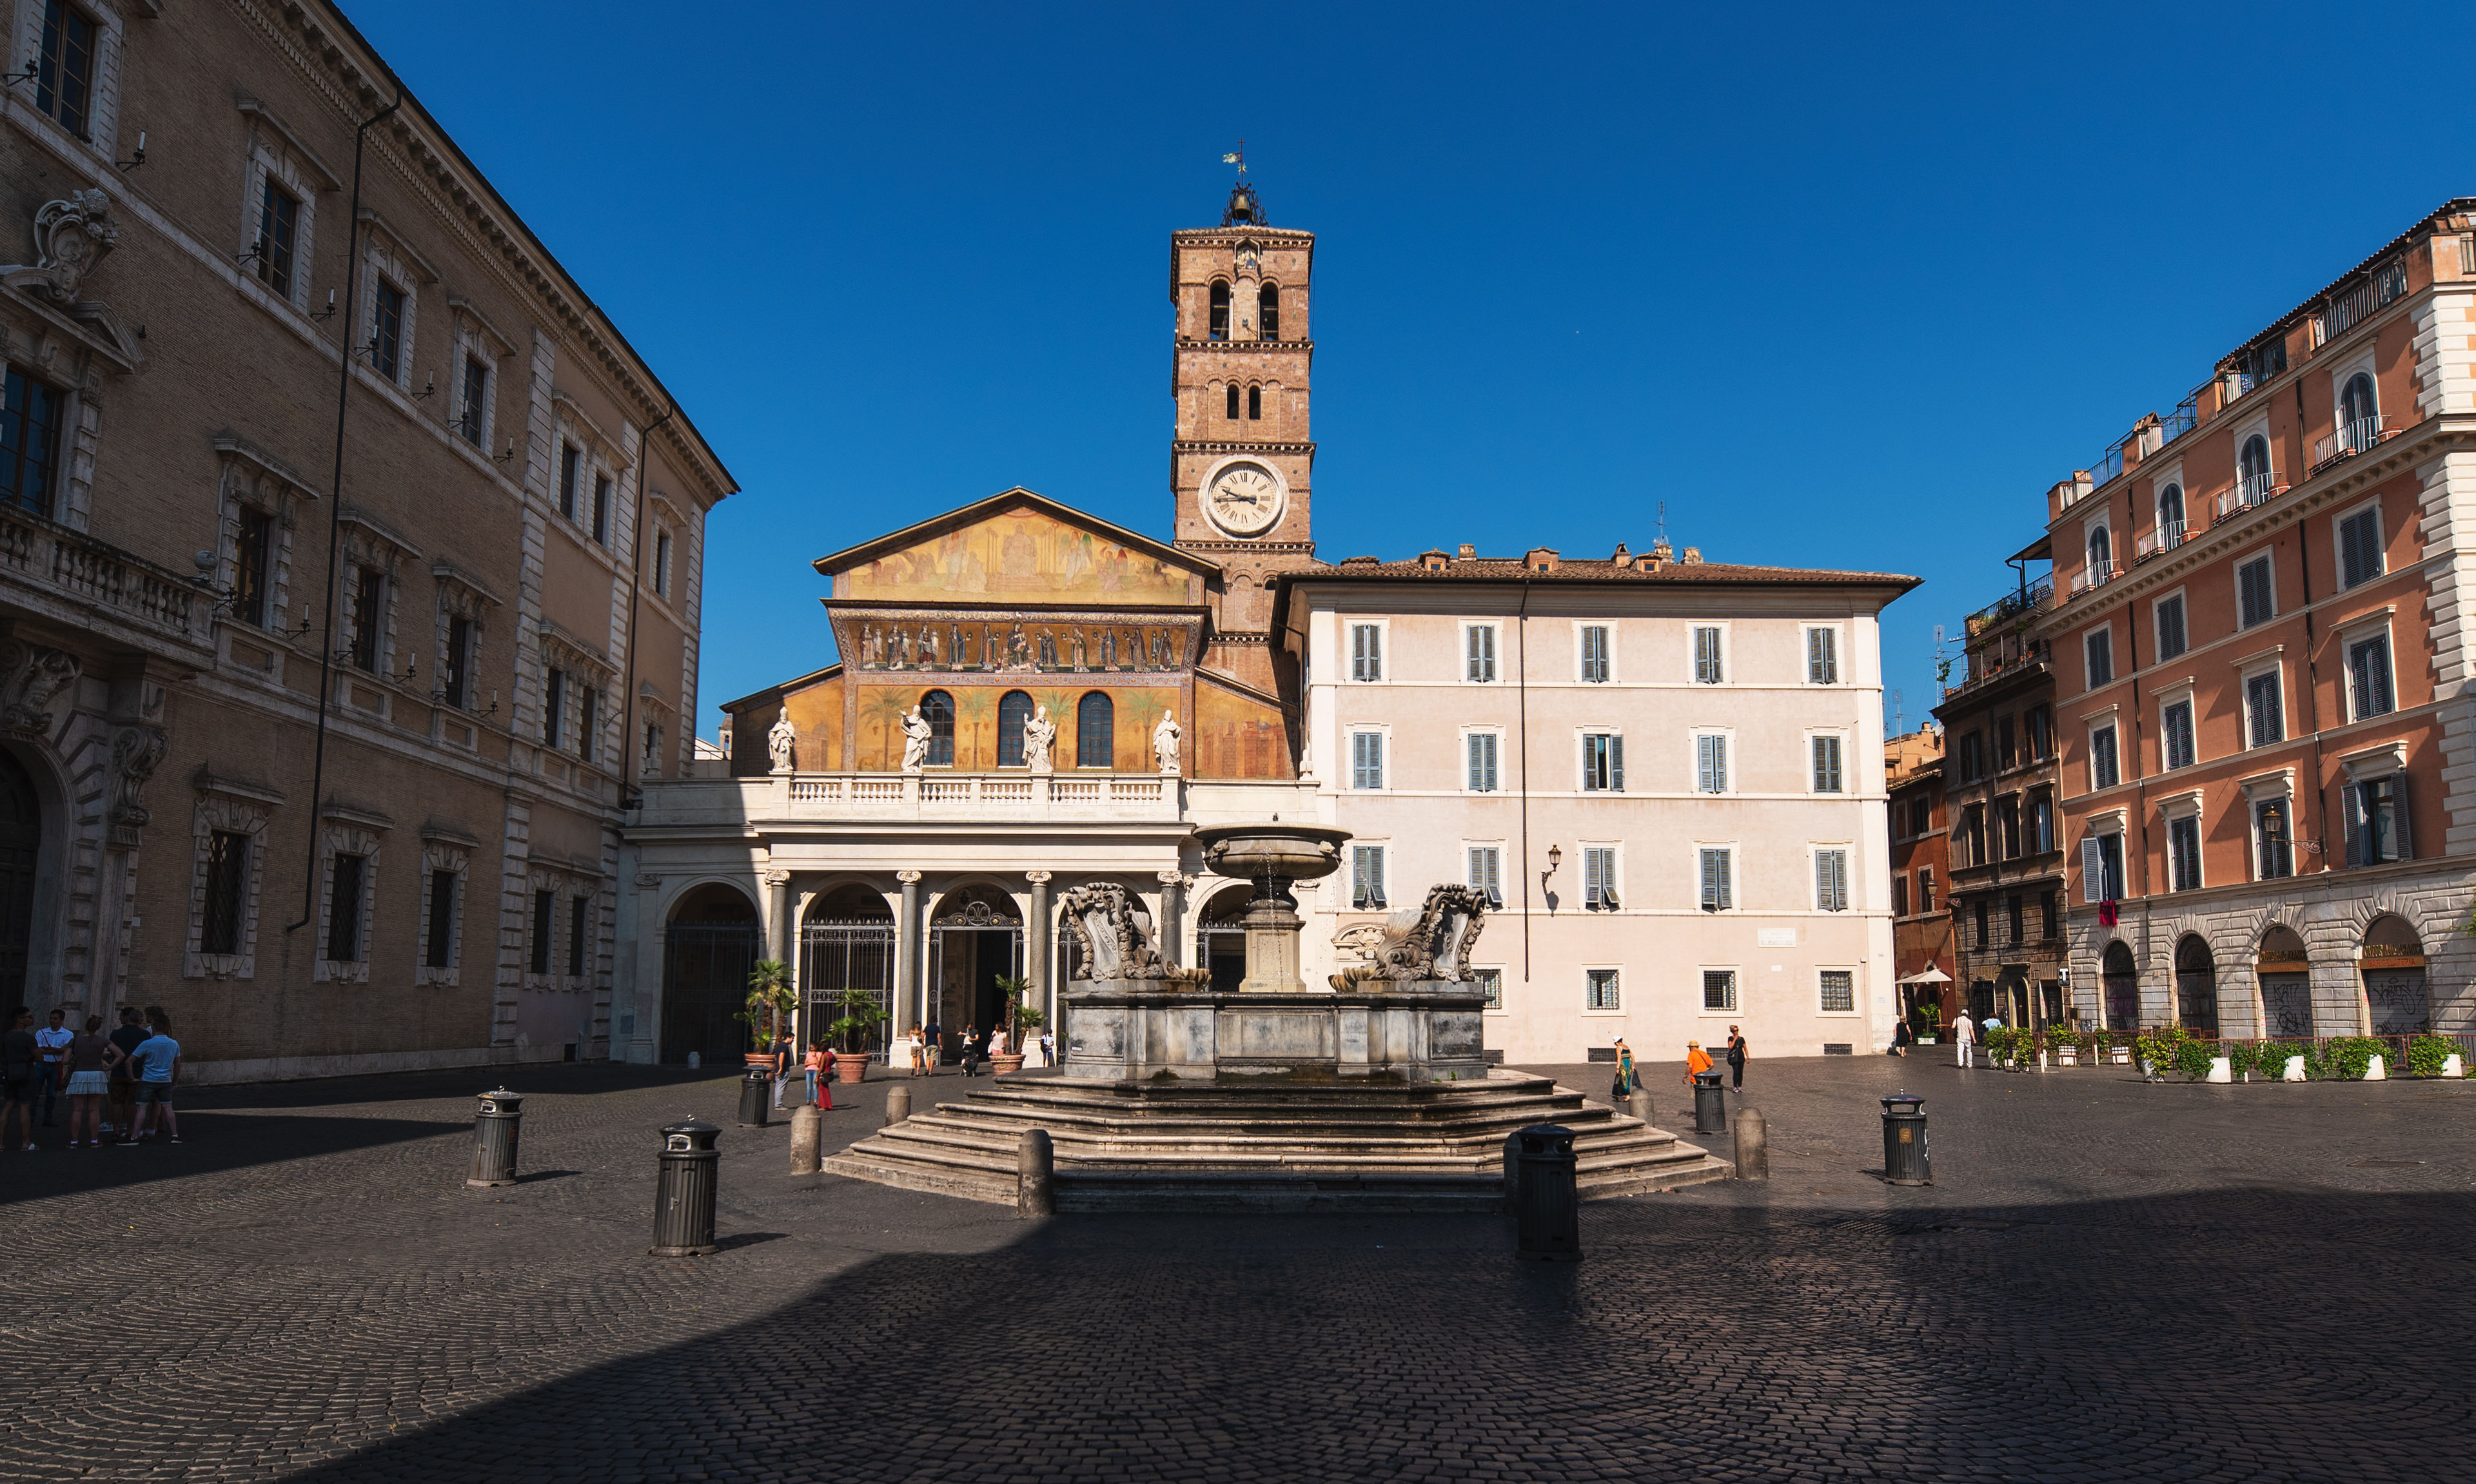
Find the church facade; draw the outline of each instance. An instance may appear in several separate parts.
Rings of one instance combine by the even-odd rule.
[[[1244,966],[1237,919],[1253,887],[1212,876],[1191,839],[1199,827],[1280,819],[1339,826],[1388,843],[1391,884],[1369,892],[1366,862],[1299,893],[1310,919],[1308,982],[1321,982],[1390,910],[1416,906],[1429,883],[1489,884],[1503,912],[1487,946],[1552,945],[1501,962],[1489,1045],[1517,1060],[1577,1061],[1622,1033],[1670,1029],[1651,961],[1662,952],[1657,904],[1693,902],[1643,846],[1640,900],[1597,874],[1589,912],[1566,885],[1607,865],[1589,839],[1677,828],[1708,807],[1686,771],[1623,800],[1565,776],[1536,782],[1507,695],[1562,727],[1568,710],[1630,717],[1638,750],[1676,729],[1652,717],[1695,685],[1693,667],[1655,678],[1652,655],[1697,642],[1694,615],[1722,614],[1746,661],[1831,637],[1832,679],[1809,683],[1800,658],[1696,704],[1797,754],[1747,766],[1746,786],[1720,804],[1770,872],[1793,836],[1804,869],[1850,873],[1821,909],[1784,887],[1762,906],[1806,926],[1797,983],[1836,1006],[1821,1019],[1777,985],[1748,983],[1743,1015],[1785,1051],[1878,1043],[1870,988],[1890,983],[1889,891],[1876,881],[1882,792],[1873,614],[1911,580],[1624,557],[1533,570],[1542,557],[1320,564],[1312,542],[1311,233],[1271,228],[1243,183],[1217,227],[1173,233],[1173,538],[1131,532],[1016,487],[816,560],[839,659],[728,704],[723,775],[652,783],[629,829],[614,1049],[639,1063],[737,1054],[742,986],[756,958],[788,962],[811,1036],[856,1002],[881,1016],[872,1049],[932,1022],[949,1037],[997,1020],[1016,980],[1051,1022],[1069,965],[1056,903],[1069,886],[1112,880],[1143,900],[1171,956],[1236,985]],[[1523,665],[1543,637],[1521,614],[1553,612],[1566,627],[1597,612],[1639,670],[1575,696]],[[1437,730],[1435,777],[1387,787],[1362,738]],[[1582,963],[1617,953],[1642,959],[1633,1008],[1615,1002]],[[1437,649],[1434,678],[1368,670],[1371,643]],[[1534,896],[1521,885],[1568,818],[1572,874]],[[1488,617],[1489,673],[1504,681],[1484,693],[1459,688],[1473,617]],[[1830,791],[1784,786],[1807,766],[1806,736],[1837,738]],[[1778,934],[1733,913],[1729,925],[1691,921],[1697,957],[1718,962],[1726,930]],[[1508,799],[1540,835],[1500,828]],[[1484,789],[1468,749],[1489,735]]]

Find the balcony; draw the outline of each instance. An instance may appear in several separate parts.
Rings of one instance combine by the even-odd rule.
[[[2171,521],[2161,524],[2155,531],[2137,536],[2135,547],[2135,559],[2137,563],[2173,550],[2197,534],[2183,521]]]
[[[2068,598],[2074,599],[2104,585],[2121,576],[2123,568],[2118,564],[2111,563],[2101,564],[2092,562],[2072,575]]]
[[[1968,615],[1965,624],[1966,632],[1972,638],[1984,631],[2018,618],[2030,616],[2051,607],[2053,600],[2053,581],[2051,574]]]
[[[2394,260],[2345,292],[2333,296],[2319,318],[2319,343],[2340,337],[2407,292],[2408,279],[2404,259]]]
[[[2376,415],[2342,424],[2335,433],[2315,440],[2312,473],[2316,474],[2345,458],[2367,452],[2397,433],[2400,430],[2396,419],[2386,415]]]
[[[2047,661],[2050,653],[2046,643],[2017,631],[1997,631],[1981,642],[1973,642],[1966,654],[1967,671],[1963,679],[1944,691],[1945,702],[2000,678]]]
[[[2278,471],[2270,470],[2244,476],[2231,488],[2215,496],[2216,519],[2224,520],[2250,508],[2256,507],[2284,493],[2290,487]]]
[[[210,612],[205,597],[192,581],[87,534],[14,507],[0,507],[0,566],[39,591],[45,589],[79,606],[98,608],[140,630],[195,646],[208,643]]]
[[[2192,431],[2198,424],[2198,406],[2199,392],[2195,390],[2180,401],[2172,412],[2162,419],[2157,437],[2157,447],[2162,449]]]

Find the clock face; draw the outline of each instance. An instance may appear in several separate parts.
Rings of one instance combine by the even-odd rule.
[[[1280,518],[1286,492],[1273,472],[1255,463],[1236,462],[1220,471],[1206,489],[1203,503],[1206,513],[1216,526],[1233,535],[1251,536],[1267,531]]]

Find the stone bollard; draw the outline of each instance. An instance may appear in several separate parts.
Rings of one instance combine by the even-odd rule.
[[[2386,1059],[2382,1054],[2376,1053],[2369,1058],[2364,1076],[2364,1080],[2388,1080]]]
[[[1054,1152],[1052,1140],[1045,1129],[1033,1128],[1025,1131],[1020,1138],[1018,1148],[1018,1214],[1028,1219],[1054,1215]]]
[[[2445,1058],[2439,1076],[2447,1078],[2459,1078],[2464,1076],[2464,1062],[2461,1053],[2451,1052]]]
[[[1647,1087],[1637,1086],[1628,1097],[1628,1110],[1631,1116],[1647,1125],[1655,1125],[1654,1112],[1654,1096]]]
[[[910,1089],[906,1085],[896,1085],[887,1090],[883,1126],[891,1126],[907,1120],[911,1112]]]
[[[790,1153],[790,1174],[796,1176],[815,1174],[819,1171],[822,1138],[822,1111],[813,1104],[803,1104],[794,1110],[791,1120]]]
[[[2301,1082],[2307,1080],[2305,1066],[2305,1058],[2299,1054],[2288,1056],[2281,1075],[2281,1080],[2290,1082]]]
[[[1519,1130],[1519,1161],[1523,1167],[1521,1199],[1518,1206],[1519,1258],[1546,1261],[1579,1261],[1581,1254],[1578,1237],[1578,1197],[1573,1130],[1555,1125],[1540,1125]]]
[[[2204,1080],[2213,1083],[2231,1083],[2233,1079],[2231,1056],[2218,1056],[2211,1058],[2210,1067]]]
[[[1759,1110],[1741,1106],[1736,1115],[1736,1179],[1751,1181],[1766,1181],[1769,1177],[1766,1120]]]

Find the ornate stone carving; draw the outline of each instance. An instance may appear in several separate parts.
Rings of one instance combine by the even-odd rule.
[[[1176,720],[1174,708],[1166,711],[1153,730],[1151,740],[1159,772],[1164,776],[1176,776],[1179,770],[1179,746],[1181,730]]]
[[[1024,738],[1027,765],[1029,772],[1035,775],[1053,774],[1052,748],[1057,730],[1056,725],[1047,719],[1045,705],[1035,705],[1034,716],[1025,723]]]
[[[12,638],[0,641],[0,729],[24,739],[49,734],[54,717],[45,708],[54,696],[78,679],[81,665],[75,656],[61,651]]]
[[[135,843],[134,832],[151,821],[151,813],[140,804],[139,795],[168,749],[168,735],[162,729],[135,726],[121,728],[114,735],[112,747],[113,802],[110,816],[116,838],[124,829],[130,833],[126,843]]]
[[[1025,872],[1027,880],[1036,885],[1048,882],[1053,878],[1053,875],[1051,871],[1040,869],[1035,869]]]
[[[110,212],[108,196],[100,189],[87,189],[44,204],[37,212],[33,230],[39,261],[35,267],[48,282],[44,291],[62,303],[74,302],[85,279],[94,271],[115,243],[118,230]]]
[[[777,722],[768,731],[768,743],[772,773],[788,774],[794,771],[796,747],[797,728],[789,721],[786,706],[780,709]]]
[[[1469,955],[1479,935],[1487,908],[1486,898],[1467,885],[1441,884],[1431,887],[1420,911],[1394,913],[1381,927],[1381,937],[1364,948],[1370,962],[1349,967],[1331,977],[1336,990],[1370,980],[1469,980]]]
[[[1093,882],[1068,890],[1061,899],[1062,915],[1076,942],[1081,961],[1077,977],[1086,980],[1156,980],[1173,977],[1154,946],[1152,919],[1140,901],[1116,882]]]

